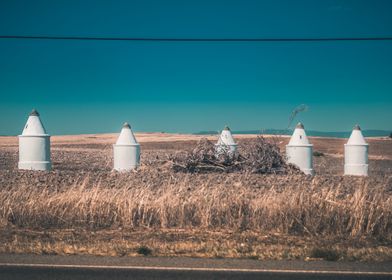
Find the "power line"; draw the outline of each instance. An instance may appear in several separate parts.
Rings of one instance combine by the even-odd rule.
[[[167,38],[163,37],[159,38],[147,37],[101,37],[79,36],[35,36],[13,35],[0,35],[0,39],[16,39],[39,40],[70,40],[93,41],[143,41],[150,42],[148,41],[167,42],[311,42],[334,41],[392,41],[392,37],[336,37],[314,38]]]

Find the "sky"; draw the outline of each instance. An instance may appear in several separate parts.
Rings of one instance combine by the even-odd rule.
[[[156,131],[189,133],[201,131],[217,131],[228,125],[234,130],[282,129],[287,127],[290,114],[296,106],[306,103],[308,110],[297,115],[295,122],[302,121],[306,129],[324,131],[348,131],[358,122],[363,129],[392,130],[392,41],[309,42],[169,42],[89,41],[65,41],[0,39],[0,135],[20,135],[31,109],[35,108],[40,112],[42,120],[49,134],[111,133],[120,131],[123,122],[128,121],[135,131]],[[0,5],[0,35],[37,35],[60,36],[215,38],[280,38],[369,37],[392,36],[392,0],[330,0],[320,1],[306,0],[262,0],[166,1],[34,0],[1,0]]]

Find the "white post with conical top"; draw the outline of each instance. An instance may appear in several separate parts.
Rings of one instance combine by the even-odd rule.
[[[368,176],[368,145],[365,140],[358,124],[354,128],[348,141],[344,146],[344,157],[345,155],[344,173],[345,175]]]
[[[140,146],[135,137],[133,133],[129,124],[128,123],[124,123],[119,137],[117,141],[113,146],[114,156],[114,170],[121,171],[128,171],[137,168],[140,164]]]
[[[19,159],[18,168],[26,170],[39,170],[48,171],[51,169],[50,148],[50,135],[47,134],[39,116],[40,116],[38,112],[34,109],[29,116],[26,124],[21,135],[18,136],[19,140]]]
[[[286,146],[286,151],[287,161],[299,167],[301,171],[308,175],[314,175],[313,162],[313,145],[309,141],[305,132],[304,127],[302,123],[298,123],[291,138],[289,142]]]
[[[230,128],[227,126],[225,126],[220,135],[218,141],[216,145],[216,153],[219,154],[226,152],[233,154],[237,151],[237,145],[232,135]]]

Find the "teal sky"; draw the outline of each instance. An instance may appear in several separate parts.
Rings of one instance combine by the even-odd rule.
[[[31,109],[37,108],[47,129],[50,134],[64,134],[117,132],[125,120],[137,131],[195,132],[203,130],[220,130],[226,123],[234,130],[285,128],[291,111],[299,104],[308,104],[309,110],[298,115],[297,120],[303,121],[307,129],[326,131],[349,131],[356,122],[366,129],[392,129],[392,41],[366,42],[361,41],[347,42],[152,42],[62,41],[0,39],[0,135],[15,135],[20,133]],[[0,35],[27,35],[137,37],[219,38],[226,37],[245,38],[270,37],[363,37],[392,36],[392,1],[331,0],[317,1],[311,0],[229,1],[169,1],[136,1],[62,0],[35,1],[1,0],[0,5]]]

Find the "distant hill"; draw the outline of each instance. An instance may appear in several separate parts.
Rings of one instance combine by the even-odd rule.
[[[273,129],[266,129],[262,131],[258,130],[233,131],[231,132],[234,134],[260,134],[281,135],[291,135],[293,130]],[[341,132],[326,132],[310,130],[305,130],[308,136],[330,137],[341,138],[347,138],[351,135],[351,131]],[[362,132],[365,137],[386,137],[390,135],[391,131],[381,130],[363,130]],[[197,135],[214,135],[220,133],[217,131],[201,131],[193,134]]]

